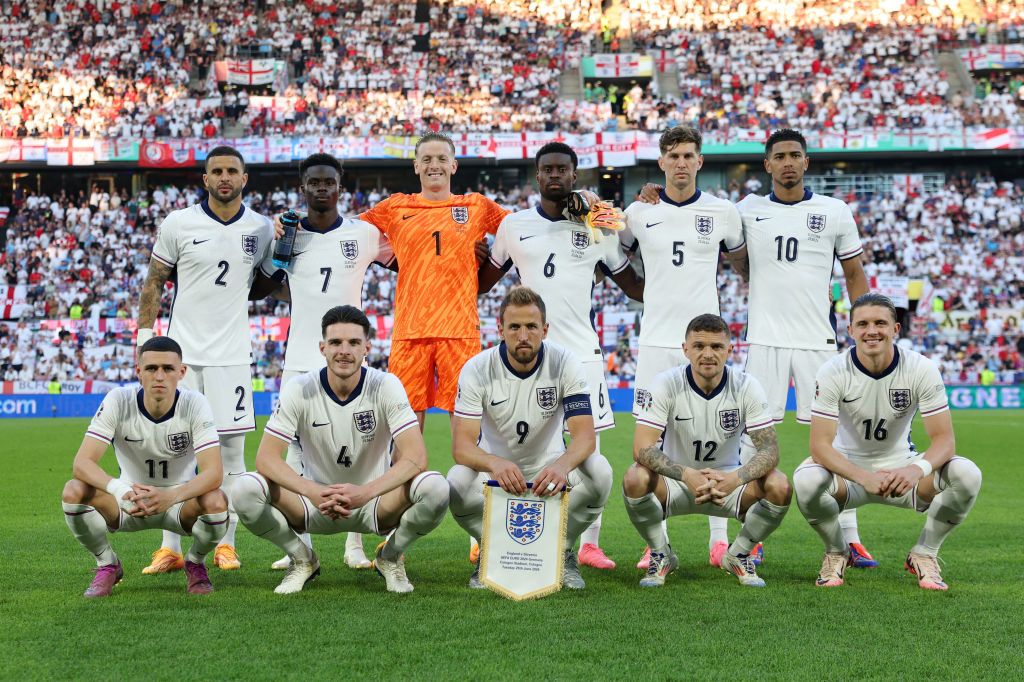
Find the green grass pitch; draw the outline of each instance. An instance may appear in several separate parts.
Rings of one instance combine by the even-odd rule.
[[[671,519],[669,531],[682,565],[661,590],[640,590],[635,562],[643,544],[628,521],[617,485],[604,516],[602,546],[620,565],[613,573],[584,569],[588,589],[581,593],[562,592],[537,602],[513,603],[488,592],[468,591],[467,538],[450,518],[410,551],[406,564],[416,592],[404,597],[388,594],[377,574],[343,567],[343,536],[315,539],[323,565],[322,577],[297,596],[281,597],[271,593],[282,574],[268,570],[279,550],[239,529],[240,572],[210,571],[217,592],[204,598],[185,595],[183,574],[141,576],[140,571],[159,542],[159,532],[114,536],[113,543],[127,574],[110,599],[91,601],[80,597],[91,577],[92,560],[70,535],[60,514],[59,495],[87,420],[4,420],[2,430],[4,475],[0,483],[2,582],[0,593],[0,679],[316,679],[339,676],[343,679],[675,679],[968,678],[1019,679],[1024,661],[1024,586],[1020,571],[1023,420],[1019,411],[954,412],[959,451],[979,463],[985,477],[980,498],[970,517],[943,547],[948,593],[923,592],[901,566],[918,533],[924,517],[902,510],[873,507],[860,511],[862,538],[883,565],[873,571],[849,571],[845,587],[824,591],[812,585],[822,555],[821,543],[793,505],[784,523],[767,544],[764,590],[742,589],[732,577],[707,565],[705,518]],[[620,413],[617,428],[602,436],[602,447],[620,478],[631,457],[632,418]],[[794,424],[791,414],[781,428],[782,468],[789,475],[805,455],[807,430]],[[446,416],[430,417],[427,438],[433,468],[445,472],[451,463]],[[259,438],[249,435],[247,448],[251,464]],[[914,434],[926,444],[919,423]]]

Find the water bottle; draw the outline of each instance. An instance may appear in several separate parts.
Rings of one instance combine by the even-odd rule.
[[[274,267],[282,269],[287,269],[290,265],[292,258],[292,254],[296,232],[299,224],[299,215],[293,210],[289,210],[280,217],[280,221],[284,229],[284,234],[276,242],[272,260]]]

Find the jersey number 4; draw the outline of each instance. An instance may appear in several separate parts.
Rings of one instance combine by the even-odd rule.
[[[348,445],[342,447],[337,460],[337,464],[341,465],[349,469],[352,466],[353,462],[352,458],[348,455]]]

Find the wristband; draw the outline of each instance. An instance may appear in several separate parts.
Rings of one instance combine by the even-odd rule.
[[[922,458],[911,463],[922,470],[923,476],[927,476],[933,472],[933,467],[926,459]]]
[[[139,348],[156,335],[152,328],[138,328],[136,338],[136,347]]]
[[[132,486],[123,480],[117,478],[113,478],[106,484],[106,491],[114,497],[120,508],[126,511],[131,511],[136,505],[132,502],[124,499],[124,495],[132,491]]]

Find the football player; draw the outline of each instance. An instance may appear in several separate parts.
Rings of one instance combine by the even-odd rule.
[[[139,349],[137,373],[142,388],[120,387],[107,394],[89,427],[74,460],[74,478],[63,487],[62,503],[65,519],[73,536],[96,557],[97,571],[85,597],[106,597],[123,577],[123,566],[110,545],[108,533],[159,529],[193,537],[193,543],[183,560],[189,594],[205,594],[213,591],[204,559],[226,532],[228,499],[220,488],[223,476],[218,435],[210,406],[203,394],[177,387],[187,372],[179,344],[169,337],[153,337]],[[112,444],[120,473],[114,478],[98,465]]]

